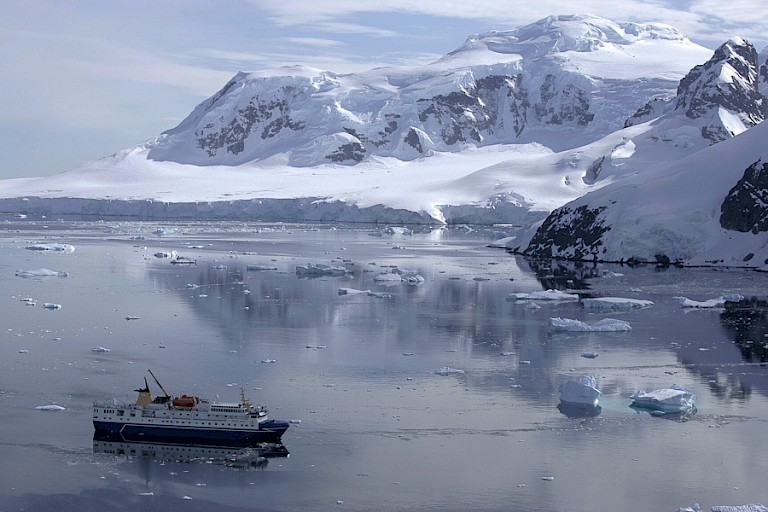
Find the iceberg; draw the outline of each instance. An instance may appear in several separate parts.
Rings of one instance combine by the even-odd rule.
[[[685,412],[695,408],[696,396],[678,384],[674,384],[668,388],[655,390],[650,392],[640,391],[635,392],[631,397],[633,400],[631,407],[646,409],[664,414]]]
[[[545,291],[540,291],[529,293],[514,293],[507,296],[506,300],[509,302],[513,302],[521,300],[555,301],[577,301],[580,297],[576,294],[571,294],[558,290],[550,289]]]
[[[555,317],[550,319],[550,325],[553,331],[584,332],[621,332],[631,330],[631,326],[628,322],[620,320],[608,318],[600,320],[592,324],[573,319]]]
[[[566,402],[574,404],[580,404],[596,407],[601,393],[596,387],[596,379],[590,375],[584,375],[575,380],[568,380],[560,385],[560,398],[561,402]]]
[[[581,300],[584,308],[589,310],[606,311],[627,311],[633,309],[638,309],[650,307],[654,305],[653,301],[627,298],[615,297],[602,297],[598,298],[586,298]]]

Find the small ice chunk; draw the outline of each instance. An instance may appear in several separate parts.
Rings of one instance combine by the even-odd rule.
[[[370,295],[371,294],[371,290],[361,290],[350,288],[339,288],[338,291],[338,295],[347,295],[366,294]]]
[[[35,407],[36,410],[47,411],[59,411],[66,410],[66,408],[58,405],[52,404],[50,405],[43,405]]]
[[[611,311],[627,311],[633,309],[638,309],[650,307],[654,305],[653,301],[628,298],[614,297],[602,297],[598,298],[586,298],[582,300],[583,307],[588,310]]]
[[[97,346],[99,347],[92,348],[92,351],[95,352],[105,353],[110,351],[111,350],[107,348],[102,346]]]
[[[153,255],[157,258],[167,258],[174,259],[179,256],[178,255],[177,251],[173,250],[169,252],[157,252]]]
[[[550,325],[553,331],[585,332],[620,332],[632,330],[628,322],[620,320],[608,318],[600,320],[592,324],[573,319],[555,317],[550,319]]]
[[[129,315],[125,317],[125,320],[129,321],[134,320],[140,319],[140,317],[139,316],[135,316]]]
[[[657,411],[664,413],[677,412],[683,412],[694,408],[697,397],[678,384],[674,384],[668,388],[658,389],[650,392],[640,391],[635,392],[631,397],[633,401],[631,405],[633,407],[642,408]]]
[[[296,272],[297,276],[304,277],[336,276],[345,276],[348,272],[347,268],[342,266],[329,265],[325,264],[315,264],[309,263],[306,265],[300,265],[296,266]]]
[[[523,300],[554,301],[574,301],[579,300],[579,296],[576,294],[571,294],[558,290],[551,289],[544,291],[538,291],[530,293],[514,293],[507,296],[506,299],[509,302],[513,302]]]
[[[398,274],[390,272],[386,272],[384,273],[380,273],[373,277],[373,280],[378,283],[400,283],[402,280],[401,276]]]
[[[726,506],[713,506],[711,509],[712,512],[768,512],[768,508],[761,504],[746,504],[748,505]]]
[[[601,393],[596,387],[596,379],[590,375],[584,375],[575,380],[569,380],[561,384],[560,389],[560,400],[564,402],[583,404],[593,406],[597,405]]]
[[[260,363],[270,364],[275,363],[278,361],[274,359],[264,359],[260,361],[262,362]]]
[[[22,354],[26,354],[30,352],[29,351],[28,349],[19,349],[18,353]]]
[[[545,476],[541,477],[541,480],[546,481],[554,481],[554,476]]]
[[[413,286],[418,286],[424,283],[425,281],[424,277],[418,274],[413,274],[411,275],[406,275],[402,276],[402,280],[406,283]]]
[[[57,310],[62,308],[61,304],[53,303],[44,303],[43,307],[46,309],[51,310]]]
[[[691,507],[679,508],[677,512],[701,512],[700,504],[696,503]]]
[[[43,268],[40,269],[32,270],[19,270],[15,272],[16,276],[24,278],[31,278],[62,277],[68,277],[68,272],[59,271]]]
[[[434,373],[438,375],[444,376],[456,374],[465,374],[464,370],[452,368],[447,366],[445,366],[438,368]]]
[[[75,247],[71,245],[67,244],[53,243],[48,244],[35,244],[24,247],[28,250],[46,252],[58,252],[71,253],[75,251]]]
[[[596,352],[583,352],[581,355],[581,357],[593,359],[598,357],[600,355]]]
[[[254,264],[250,264],[246,266],[246,270],[249,271],[271,271],[278,270],[277,267],[271,266],[267,266]]]

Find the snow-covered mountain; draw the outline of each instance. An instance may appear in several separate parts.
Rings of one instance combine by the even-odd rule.
[[[650,98],[671,96],[685,72],[710,57],[711,51],[694,44],[672,27],[658,24],[617,23],[594,16],[552,16],[516,30],[472,35],[461,47],[428,66],[413,68],[382,68],[359,74],[340,75],[327,71],[302,67],[238,74],[221,91],[196,107],[187,119],[149,145],[148,159],[201,165],[236,165],[275,158],[292,166],[312,166],[330,163],[355,164],[377,155],[409,160],[437,152],[454,152],[473,147],[501,144],[538,142],[554,150],[573,148],[594,141],[622,127],[623,121]]]
[[[225,218],[373,222],[544,224],[512,244],[531,255],[610,260],[664,258],[694,262],[764,258],[753,233],[766,231],[763,165],[768,159],[761,148],[768,84],[768,49],[759,54],[749,43],[735,37],[713,52],[692,43],[673,28],[658,24],[617,23],[594,16],[553,16],[514,31],[478,34],[438,61],[419,68],[382,68],[347,76],[301,66],[236,75],[222,90],[196,107],[181,124],[152,141],[55,177],[0,181],[0,211],[65,214],[122,215],[161,218]],[[725,238],[738,237],[740,245],[728,253]]]

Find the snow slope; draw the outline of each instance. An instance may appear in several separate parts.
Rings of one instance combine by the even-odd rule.
[[[678,161],[663,165],[592,192],[554,211],[539,229],[524,252],[531,255],[610,261],[636,259],[641,261],[680,262],[693,265],[705,264],[762,267],[768,265],[768,241],[767,232],[768,202],[765,197],[768,183],[768,125],[762,123],[733,138],[706,148]]]

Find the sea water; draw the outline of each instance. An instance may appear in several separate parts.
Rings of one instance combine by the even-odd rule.
[[[181,224],[7,219],[0,232],[0,510],[136,510],[183,507],[187,510],[497,510],[512,511],[673,510],[699,502],[703,507],[768,501],[764,484],[768,458],[764,435],[768,413],[766,274],[738,270],[691,269],[529,262],[487,245],[506,229],[434,228],[386,230],[382,227],[193,222]],[[130,402],[146,376],[155,395],[161,392],[147,372],[150,368],[169,392],[237,402],[241,389],[253,402],[268,405],[270,417],[293,422],[283,439],[288,456],[174,451],[174,447],[104,445],[93,439],[91,402],[113,397]],[[695,412],[659,417],[629,408],[633,391],[664,388],[679,383],[698,396]],[[602,394],[598,415],[569,417],[558,409],[559,385],[581,375],[593,375]],[[509,300],[510,295],[556,288],[585,297],[618,297],[652,301],[651,307],[619,311],[585,310],[579,300],[547,301]],[[631,330],[620,332],[563,332],[551,328],[551,317],[591,323],[610,318],[629,323]],[[746,300],[736,308],[683,309],[682,297],[701,302],[727,294],[742,294]],[[295,267],[309,264],[342,266],[349,270],[344,276],[302,277]],[[70,245],[75,251],[27,249],[38,244]],[[172,265],[171,251],[197,262],[193,265]],[[422,279],[376,278],[383,273]]]

